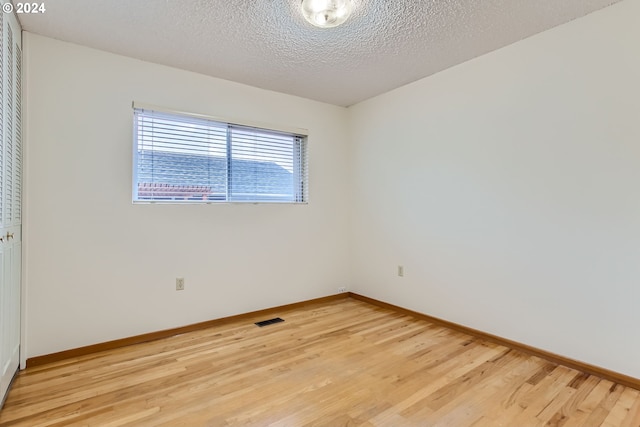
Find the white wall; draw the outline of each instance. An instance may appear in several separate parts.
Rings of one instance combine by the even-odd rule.
[[[640,286],[640,59],[638,53],[640,0],[626,0],[616,5],[358,105],[348,110],[106,53],[25,33],[25,216],[26,358],[48,353],[335,293],[338,286],[350,286],[353,291],[640,378],[640,341],[638,337]],[[131,205],[132,100],[188,111],[304,128],[310,130],[310,205]],[[186,277],[186,291],[174,291],[176,276]],[[395,276],[399,263],[405,266],[405,278]],[[343,182],[352,177],[351,194]]]
[[[336,293],[337,287],[349,285],[347,234],[347,113],[345,109],[102,52],[25,33],[26,99],[26,148],[25,173],[26,357],[30,357]],[[202,205],[132,205],[132,104],[133,100],[179,110],[309,129],[310,204],[306,205],[232,204]],[[175,277],[185,277],[186,291],[175,292]]]
[[[353,164],[352,257],[354,263],[352,291],[640,378],[640,164],[640,0],[626,0],[618,4],[350,108]],[[395,276],[398,264],[405,266],[405,278]]]

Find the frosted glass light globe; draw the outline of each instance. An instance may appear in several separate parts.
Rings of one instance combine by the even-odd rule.
[[[351,13],[352,7],[350,0],[302,0],[302,9],[303,15],[308,22],[315,26],[323,28],[328,28],[337,26],[343,23],[348,18]]]

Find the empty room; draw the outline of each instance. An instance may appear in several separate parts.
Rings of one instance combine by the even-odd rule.
[[[0,426],[391,426],[577,426],[640,427],[640,0],[183,0],[42,0],[29,3],[1,1],[0,28]]]

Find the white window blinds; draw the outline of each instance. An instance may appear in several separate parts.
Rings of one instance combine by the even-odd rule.
[[[211,202],[220,201],[243,202],[279,202],[302,203],[307,201],[306,138],[296,134],[225,123],[199,117],[134,108],[134,173],[133,202]]]

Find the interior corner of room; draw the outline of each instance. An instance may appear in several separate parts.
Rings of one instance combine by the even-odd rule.
[[[22,243],[6,250],[22,251],[24,263],[11,266],[14,282],[22,272],[21,362],[45,355],[323,297],[347,291],[639,379],[640,341],[636,335],[640,319],[640,196],[640,57],[638,53],[640,0],[624,0],[609,7],[382,94],[346,107],[263,89],[57,40],[27,31],[23,32],[23,228],[3,229],[3,236],[23,230]],[[133,100],[180,110],[304,128],[309,131],[309,203],[305,205],[261,204],[177,205],[131,204]],[[176,278],[181,278],[183,290],[176,292]]]

